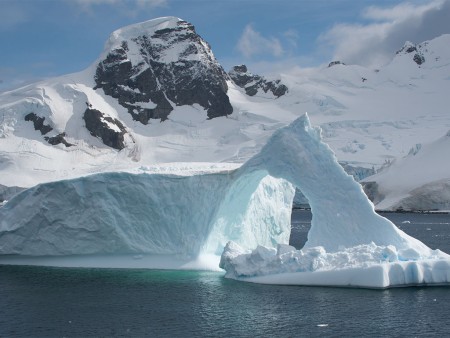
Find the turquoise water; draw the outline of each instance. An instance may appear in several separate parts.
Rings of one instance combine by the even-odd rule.
[[[0,266],[0,337],[80,337],[99,336],[156,337],[222,337],[226,336],[243,337],[378,336],[450,336],[450,287],[419,287],[383,290],[261,285],[244,283],[225,279],[221,273],[184,271],[81,269],[70,269],[15,266]],[[418,237],[430,246],[432,242],[448,252],[450,234],[449,215],[427,215],[389,214],[406,231],[420,233]],[[309,214],[295,211],[293,217],[293,237],[290,241],[300,243],[307,233]]]

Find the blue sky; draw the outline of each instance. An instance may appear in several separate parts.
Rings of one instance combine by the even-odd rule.
[[[178,0],[0,0],[0,91],[44,78],[79,71],[90,65],[101,53],[104,43],[112,31],[121,27],[161,16],[176,16],[193,23],[197,31],[212,47],[214,53],[227,71],[234,64],[246,63],[253,72],[266,73],[286,71],[293,67],[313,67],[337,59],[347,63],[375,67],[387,62],[392,55],[408,40],[417,43],[450,32],[450,0],[414,0],[409,2],[393,0]]]

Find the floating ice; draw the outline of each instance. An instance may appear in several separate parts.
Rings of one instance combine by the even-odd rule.
[[[252,282],[281,284],[353,286],[381,288],[386,287],[423,284],[442,284],[450,282],[450,256],[438,250],[432,250],[418,240],[404,233],[391,222],[375,213],[372,203],[368,200],[361,187],[351,176],[347,175],[339,164],[330,148],[321,141],[320,129],[312,127],[306,115],[294,121],[291,125],[276,132],[259,154],[248,161],[241,169],[249,173],[264,170],[270,176],[286,179],[300,189],[309,200],[313,216],[307,242],[302,250],[280,244],[277,249],[259,246],[252,251],[242,249],[238,244],[230,242],[225,248],[219,265],[227,271],[226,277]]]

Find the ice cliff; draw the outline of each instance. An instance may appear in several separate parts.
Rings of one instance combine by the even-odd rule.
[[[290,215],[294,189],[288,182],[270,177],[249,178],[233,165],[225,166],[218,169],[213,166],[202,166],[193,173],[188,173],[181,163],[159,170],[143,167],[133,172],[104,173],[74,179],[42,184],[24,191],[13,198],[0,208],[0,255],[56,256],[61,255],[126,254],[172,255],[179,259],[188,261],[194,259],[200,254],[210,254],[219,255],[228,241],[232,240],[247,248],[252,248],[260,244],[274,247],[278,242],[288,243],[290,233]]]

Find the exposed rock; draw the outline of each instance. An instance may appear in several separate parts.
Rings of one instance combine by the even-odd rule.
[[[422,144],[419,143],[417,144],[413,147],[411,147],[408,153],[408,156],[413,156],[417,155],[422,148]]]
[[[61,143],[68,147],[74,146],[74,144],[68,143],[65,139],[66,133],[64,132],[52,137],[44,137],[44,138],[49,144],[54,145],[61,144]]]
[[[37,116],[35,113],[30,113],[25,116],[25,121],[32,121],[34,125],[34,129],[40,131],[41,135],[45,135],[54,129],[52,127],[44,123],[46,118]],[[65,139],[66,134],[64,132],[52,137],[46,136],[44,138],[48,143],[52,145],[56,145],[61,143],[65,145],[67,147],[73,146],[73,144],[68,143]]]
[[[91,135],[95,137],[101,138],[104,144],[113,148],[120,150],[125,148],[124,137],[126,130],[125,126],[118,120],[105,115],[98,110],[89,108],[85,112],[83,118],[86,124],[86,128],[90,131]]]
[[[408,193],[408,196],[400,201],[391,208],[394,210],[402,209],[406,211],[431,210],[450,210],[450,179],[443,179],[428,183],[414,189]]]
[[[344,65],[346,64],[340,61],[333,61],[329,63],[328,68],[338,65]]]
[[[54,129],[51,126],[44,124],[45,119],[46,118],[37,116],[36,114],[31,112],[24,117],[25,121],[32,121],[34,126],[34,129],[40,131],[43,136]]]
[[[174,18],[168,18],[163,29],[155,29],[155,25],[150,21],[139,26],[134,26],[115,32],[110,39],[121,40],[116,45],[98,65],[95,76],[96,88],[102,88],[106,94],[118,99],[119,104],[126,108],[133,118],[146,125],[150,119],[166,120],[174,106],[198,104],[207,110],[208,119],[232,114],[232,109],[227,92],[227,75],[212,53],[209,46],[195,31],[194,26],[187,22]]]
[[[408,54],[409,53],[416,52],[417,50],[417,49],[416,45],[410,42],[406,42],[404,46],[399,50],[395,53],[397,54],[404,53]]]
[[[423,51],[427,49],[426,48],[427,43],[416,45],[410,42],[406,42],[404,46],[398,51],[397,50],[396,54],[410,54],[414,52],[413,61],[420,66],[421,65],[425,62],[425,58],[423,54]]]
[[[229,74],[230,77],[235,84],[240,87],[245,89],[247,95],[252,96],[256,95],[260,89],[266,93],[270,91],[274,96],[279,97],[287,93],[289,89],[279,80],[268,81],[264,77],[250,73],[245,65],[239,65],[233,67]]]
[[[369,181],[371,182],[360,182],[367,197],[375,204],[379,202],[385,198],[386,197],[379,192],[379,187],[377,183],[373,181]]]
[[[423,64],[425,61],[425,59],[423,55],[422,54],[416,53],[413,58],[414,62],[415,62],[419,65]]]

